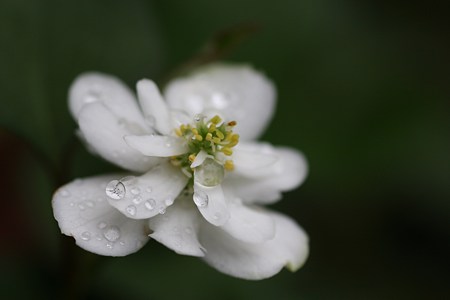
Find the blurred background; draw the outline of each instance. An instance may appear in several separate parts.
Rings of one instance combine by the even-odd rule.
[[[0,152],[1,156],[0,265],[0,299],[59,299],[70,298],[65,289],[65,280],[79,273],[71,288],[74,298],[85,299],[278,299],[442,299],[450,297],[450,120],[449,84],[450,21],[444,1],[370,1],[342,0],[218,1],[196,0],[184,1],[0,0]],[[53,217],[50,203],[53,191],[60,185],[73,179],[115,170],[113,166],[90,154],[74,135],[76,126],[67,109],[67,88],[79,73],[91,70],[114,74],[134,88],[135,81],[145,77],[162,81],[176,68],[192,60],[200,52],[232,62],[250,63],[274,81],[278,89],[278,106],[273,122],[262,139],[277,145],[288,145],[304,152],[310,163],[310,174],[303,186],[289,193],[272,208],[294,217],[311,236],[311,253],[306,265],[294,274],[285,270],[271,279],[255,282],[240,280],[219,273],[198,259],[178,255],[151,240],[139,253],[122,258],[104,258],[78,249],[71,238],[63,237]],[[228,31],[232,46],[203,47],[219,32]],[[77,260],[62,266],[62,253],[71,253]],[[241,23],[257,25],[254,33]]]

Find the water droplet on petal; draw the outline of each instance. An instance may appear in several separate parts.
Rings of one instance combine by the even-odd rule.
[[[82,211],[86,210],[85,209],[85,206],[82,204],[78,204],[78,208]]]
[[[121,245],[122,246],[126,245],[125,244],[125,242],[122,241],[118,243]]]
[[[154,199],[151,199],[147,200],[144,204],[144,206],[147,208],[145,209],[152,210],[154,209],[156,205],[156,201]]]
[[[194,192],[193,197],[194,203],[199,207],[206,207],[208,204],[209,200],[208,195],[204,192],[199,190],[199,191]]]
[[[152,191],[152,189],[149,185],[146,189],[146,192],[151,193]]]
[[[93,208],[95,205],[96,204],[92,201],[86,201],[86,206],[90,207],[88,208]]]
[[[138,187],[134,187],[131,189],[131,193],[134,195],[138,195],[140,192],[140,188]]]
[[[64,189],[60,191],[60,195],[63,197],[67,197],[70,196],[69,190],[68,192],[66,189]]]
[[[129,215],[134,216],[136,213],[136,207],[133,205],[128,206],[126,207],[126,211]]]
[[[97,226],[99,229],[105,229],[107,225],[105,222],[99,222]]]
[[[136,196],[132,201],[133,203],[137,205],[141,203],[142,202],[142,198],[140,196]]]
[[[204,186],[211,187],[216,186],[221,183],[224,177],[224,167],[215,160],[211,158],[207,158],[201,165],[195,168],[194,175],[195,180],[199,183]]]
[[[87,241],[89,241],[91,238],[91,233],[87,231],[84,232],[80,235],[82,240]]]
[[[116,180],[111,180],[113,181],[109,182],[106,188],[106,193],[108,197],[115,200],[119,200],[123,198],[124,198],[126,191],[124,184],[120,181]]]
[[[221,218],[221,214],[218,212],[217,212],[213,215],[213,219],[215,220],[219,220]]]
[[[109,241],[106,245],[107,248],[112,249],[114,246],[114,244],[110,242]]]
[[[75,204],[72,202],[70,202],[69,205],[71,207],[73,207]]]
[[[101,241],[103,239],[100,235],[96,235],[96,240]]]
[[[111,226],[105,230],[104,235],[104,236],[108,241],[113,242],[117,241],[120,237],[120,230],[118,227],[114,226]]]
[[[168,197],[165,201],[166,206],[169,206],[173,204],[174,203],[174,199],[172,197]]]
[[[163,206],[161,209],[160,207],[159,213],[161,214],[165,214],[166,210],[165,206],[164,208]]]

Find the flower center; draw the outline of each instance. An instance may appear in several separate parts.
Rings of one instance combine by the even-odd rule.
[[[233,162],[230,158],[233,152],[232,148],[239,143],[239,135],[232,132],[237,123],[233,121],[226,123],[217,115],[208,120],[205,116],[201,115],[194,116],[194,123],[190,124],[183,124],[175,130],[176,135],[185,139],[189,148],[189,152],[185,154],[171,158],[172,164],[181,167],[183,172],[189,177],[195,176],[196,180],[200,183],[206,186],[214,186],[220,184],[224,176],[224,171],[231,171],[235,168]]]

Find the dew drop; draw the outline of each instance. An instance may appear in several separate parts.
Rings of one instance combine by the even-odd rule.
[[[136,213],[136,207],[133,205],[128,206],[126,207],[126,211],[129,215],[134,216]]]
[[[86,204],[86,206],[90,207],[88,208],[93,208],[95,205],[96,204],[92,201],[87,201]]]
[[[140,194],[140,188],[138,187],[134,187],[131,189],[131,193],[134,195],[136,195]]]
[[[161,209],[160,207],[159,213],[161,214],[165,214],[166,210],[165,206],[164,208],[163,206]]]
[[[99,222],[97,226],[99,229],[105,229],[107,225],[105,222]]]
[[[151,199],[147,200],[144,204],[144,206],[147,208],[145,209],[152,210],[154,209],[156,205],[156,201],[154,199]]]
[[[168,197],[165,201],[166,206],[169,206],[173,204],[174,203],[174,199],[172,197]]]
[[[151,193],[152,191],[152,189],[149,185],[146,189],[146,192]]]
[[[109,182],[106,188],[106,193],[108,197],[115,200],[119,200],[123,198],[124,198],[126,191],[124,184],[120,181],[116,180],[111,180],[113,181]]]
[[[85,209],[85,206],[82,204],[78,204],[78,208],[82,211],[86,210]]]
[[[121,177],[120,182],[122,182],[123,184],[132,185],[130,184],[135,184],[137,180],[138,179],[134,176],[127,176],[122,178]]]
[[[91,233],[87,231],[84,232],[80,235],[82,240],[87,241],[89,241],[91,238]]]
[[[113,243],[109,242],[106,244],[106,247],[109,249],[113,249],[114,245]]]
[[[101,241],[103,239],[100,235],[96,235],[96,240]]]
[[[206,207],[208,204],[209,200],[208,196],[205,192],[201,191],[196,191],[195,193],[194,191],[193,197],[194,203],[199,207]]]
[[[221,214],[218,212],[217,212],[213,215],[213,219],[215,220],[219,220],[221,218]]]
[[[140,196],[136,196],[132,201],[133,203],[137,205],[141,203],[142,202],[142,198]]]
[[[195,180],[199,183],[204,186],[211,187],[216,186],[221,183],[224,177],[224,167],[213,159],[207,158],[201,165],[195,168],[194,175]]]
[[[108,241],[113,242],[117,241],[120,237],[120,230],[118,227],[114,226],[110,226],[104,233],[104,236]]]
[[[75,204],[72,202],[70,202],[69,205],[71,207],[73,207]]]
[[[60,195],[63,197],[67,197],[71,195],[70,194],[69,191],[68,191],[64,189],[60,191]]]
[[[118,243],[121,245],[122,246],[126,245],[125,244],[125,242],[122,241]]]

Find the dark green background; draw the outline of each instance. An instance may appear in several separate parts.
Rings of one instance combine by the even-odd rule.
[[[1,146],[0,277],[0,298],[49,299],[69,297],[64,285],[68,278],[78,278],[70,290],[81,298],[100,299],[440,299],[449,297],[450,263],[450,185],[449,20],[444,1],[353,1],[349,0],[251,1],[214,1],[200,0],[178,1],[0,0],[0,140]],[[276,116],[263,139],[277,145],[288,145],[302,150],[310,162],[310,174],[302,187],[287,194],[274,208],[295,218],[311,236],[311,253],[306,265],[295,274],[284,271],[270,279],[258,282],[245,281],[222,275],[196,258],[179,256],[153,241],[138,253],[124,258],[101,258],[78,249],[70,238],[63,238],[53,217],[50,204],[52,192],[62,183],[77,178],[114,170],[113,166],[89,154],[73,135],[76,127],[67,110],[67,90],[73,79],[83,71],[94,70],[114,74],[133,87],[136,81],[144,77],[159,79],[194,55],[215,32],[241,22],[253,22],[260,25],[260,31],[241,44],[227,57],[226,61],[250,63],[267,74],[277,84],[279,95]],[[79,260],[60,267],[63,253],[70,253]]]

